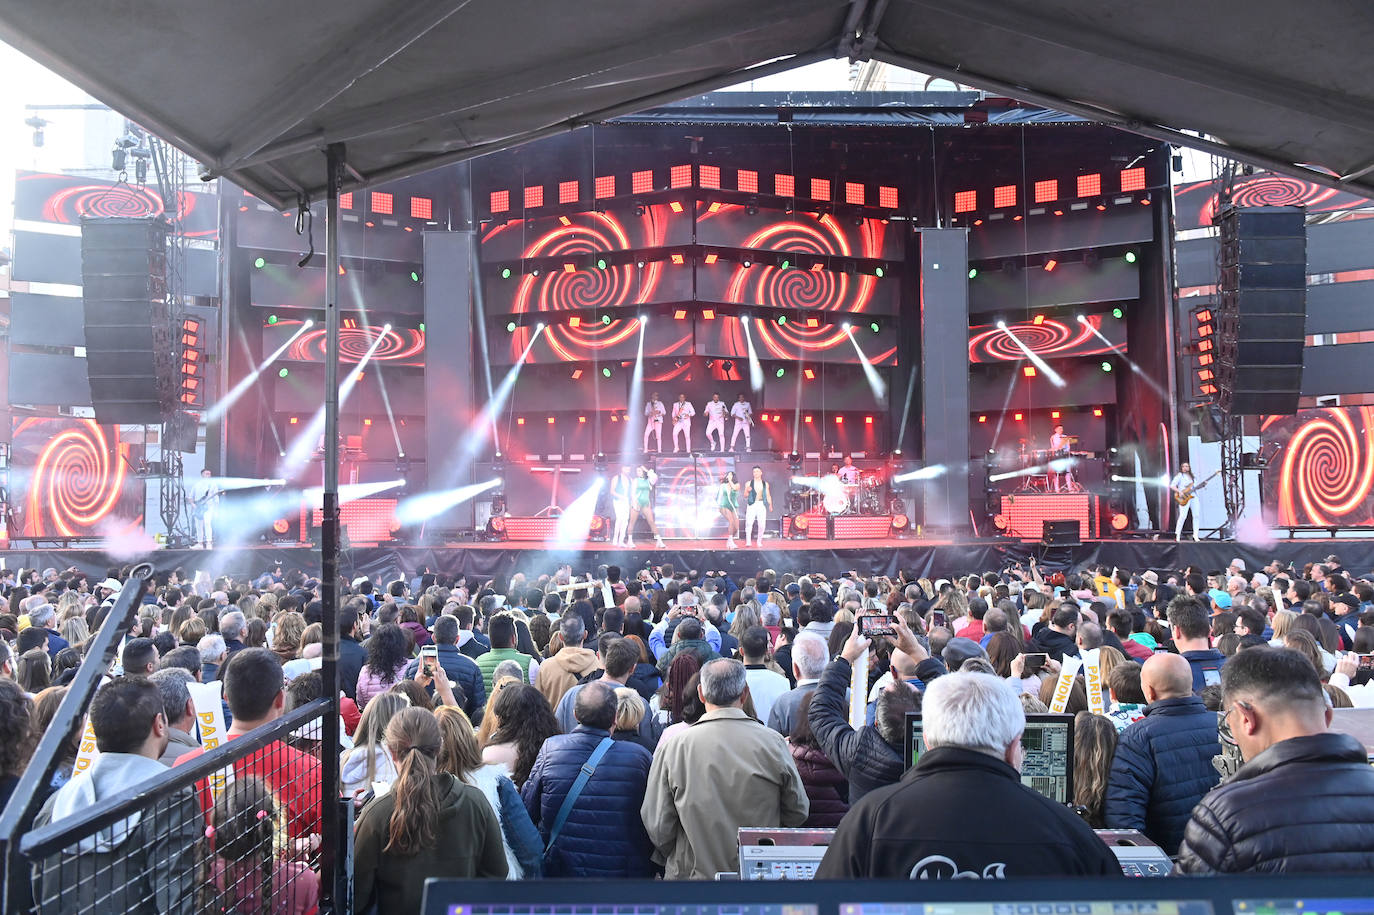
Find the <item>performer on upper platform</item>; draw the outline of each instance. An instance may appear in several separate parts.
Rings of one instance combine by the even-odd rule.
[[[613,539],[613,546],[632,546],[629,539],[630,519],[630,501],[633,484],[633,478],[629,466],[621,465],[617,474],[611,481],[610,491],[615,520]]]
[[[721,399],[719,393],[713,393],[712,398],[703,408],[708,421],[706,435],[712,451],[725,452],[725,418],[727,414],[727,407]]]
[[[723,477],[718,490],[718,505],[721,513],[727,521],[727,548],[736,550],[737,544],[735,538],[738,532],[739,524],[738,508],[740,487],[734,471],[728,471]]]
[[[691,422],[696,412],[694,407],[686,398],[686,394],[680,394],[678,400],[673,406],[672,410],[673,430],[672,434],[674,449],[674,453],[679,453],[678,440],[679,433],[681,433],[683,441],[682,451],[691,452]]]
[[[730,451],[736,450],[736,443],[741,433],[745,436],[746,451],[751,451],[751,428],[753,424],[751,405],[745,400],[745,396],[742,392],[738,397],[737,401],[731,408],[730,414],[735,419],[733,432],[731,438]]]
[[[1182,535],[1187,519],[1191,514],[1193,522],[1193,539],[1198,542],[1198,517],[1196,511],[1196,500],[1193,496],[1195,482],[1189,462],[1182,462],[1179,472],[1170,482],[1169,488],[1177,506],[1178,516],[1176,527],[1176,541],[1182,541]]]
[[[860,471],[853,463],[852,457],[846,455],[843,466],[838,471],[839,481],[846,486],[851,486],[858,485],[860,481]]]
[[[770,485],[763,479],[762,467],[754,466],[751,481],[747,484],[746,499],[747,504],[746,521],[746,547],[750,546],[752,540],[757,547],[761,548],[768,514],[773,508]],[[756,521],[759,527],[756,542],[753,536],[753,529]]]
[[[660,399],[657,392],[652,392],[650,400],[646,404],[644,411],[646,422],[643,447],[645,452],[649,452],[649,441],[651,434],[656,440],[655,452],[662,453],[661,435],[663,422],[667,412],[666,407]]]
[[[652,504],[653,489],[656,485],[657,475],[654,470],[641,465],[637,469],[631,495],[628,545],[633,547],[632,539],[634,527],[641,516],[645,518],[654,537],[656,547],[662,549],[666,547],[657,529]]]
[[[1070,437],[1066,435],[1062,424],[1056,424],[1049,439],[1049,449],[1051,461],[1067,457],[1070,450]],[[1051,472],[1049,476],[1053,492],[1059,492],[1067,483],[1067,473]]]

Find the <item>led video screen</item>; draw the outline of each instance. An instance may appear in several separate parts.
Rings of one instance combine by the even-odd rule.
[[[340,329],[340,360],[345,363],[358,363],[371,348],[371,361],[408,366],[424,365],[425,332],[415,328],[393,328],[389,331],[380,326],[361,327],[355,318],[345,318]],[[282,347],[287,347],[277,359],[289,361],[323,363],[325,351],[325,330],[322,324],[315,324],[308,328],[302,328],[302,321],[294,319],[279,319],[274,323],[264,322],[262,329],[263,357],[270,355]]]
[[[1266,416],[1261,424],[1261,451],[1272,455],[1262,475],[1262,502],[1279,525],[1300,525],[1357,527],[1374,526],[1374,407],[1348,407],[1303,410],[1292,416]]]
[[[1027,359],[1026,350],[1044,359],[1102,356],[1127,352],[1127,332],[1125,321],[1108,313],[1085,316],[1083,321],[1065,317],[1056,318],[1042,317],[1008,324],[1004,329],[992,324],[976,325],[970,328],[969,363],[1018,362]]]
[[[18,529],[11,532],[11,537],[109,537],[139,531],[143,523],[144,482],[132,473],[139,458],[135,446],[118,442],[118,427],[100,425],[89,419],[31,417],[16,421],[13,431],[11,465],[12,505]]]

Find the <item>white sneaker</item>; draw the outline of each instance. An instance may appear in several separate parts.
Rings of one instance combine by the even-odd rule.
[[[666,549],[666,545],[661,537],[655,537],[655,544],[656,548],[662,549]]]
[[[737,549],[738,545],[732,538],[728,538],[726,545],[728,549]]]

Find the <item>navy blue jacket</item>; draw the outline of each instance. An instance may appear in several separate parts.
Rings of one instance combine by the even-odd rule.
[[[1217,713],[1207,710],[1201,699],[1193,696],[1156,701],[1147,707],[1144,718],[1130,725],[1120,736],[1111,769],[1104,814],[1107,827],[1138,829],[1172,856],[1177,853],[1194,806],[1220,781],[1211,759],[1220,753]]]
[[[362,668],[366,664],[367,651],[355,638],[345,635],[340,637],[338,650],[339,656],[337,669],[340,687],[348,698],[356,699],[356,684]]]
[[[1181,656],[1190,663],[1193,674],[1193,689],[1195,693],[1200,693],[1207,685],[1220,682],[1220,671],[1226,660],[1226,656],[1216,649],[1206,649],[1182,652]]]
[[[463,708],[473,725],[480,725],[487,699],[482,673],[474,661],[461,653],[454,644],[436,644],[436,657],[450,682],[461,687],[464,698]],[[419,658],[410,660],[403,675],[408,679],[414,677],[419,668]],[[428,691],[433,696],[433,685]]]
[[[616,741],[604,756],[578,798],[554,845],[566,872],[545,871],[544,877],[615,878],[648,878],[651,874],[650,854],[653,848],[639,816],[653,757],[645,748],[631,741]],[[531,818],[546,842],[565,799],[581,768],[609,732],[578,725],[570,734],[551,736],[544,744],[521,792]]]

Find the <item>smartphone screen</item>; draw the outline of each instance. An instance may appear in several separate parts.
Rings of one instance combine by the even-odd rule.
[[[1359,654],[1358,668],[1365,670],[1374,670],[1374,654]]]
[[[896,617],[891,615],[865,615],[858,618],[861,635],[870,638],[896,635]]]
[[[433,676],[434,663],[437,659],[437,648],[434,646],[426,646],[421,648],[420,653],[420,661],[424,668],[424,672],[426,676]]]
[[[1044,666],[1047,659],[1047,653],[1030,653],[1025,655],[1022,674],[1024,678],[1036,675]]]
[[[947,617],[945,611],[941,610],[932,610],[930,616],[930,624],[932,628],[939,627],[945,627],[947,624]]]

